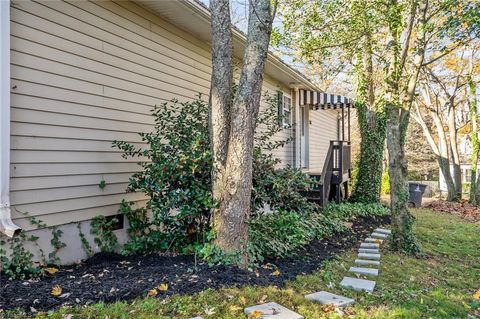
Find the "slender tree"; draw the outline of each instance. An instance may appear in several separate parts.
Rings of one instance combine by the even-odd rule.
[[[246,43],[238,88],[233,91],[233,68],[232,37],[229,0],[211,0],[210,5],[212,16],[212,75],[210,103],[210,129],[212,154],[214,163],[212,173],[212,190],[214,198],[218,203],[218,207],[214,210],[212,220],[213,228],[216,233],[215,245],[224,253],[230,255],[241,254],[240,264],[245,267],[247,263],[246,247],[248,239],[248,230],[246,222],[250,213],[250,203],[252,184],[252,160],[255,123],[259,110],[264,68],[267,56],[276,4],[268,0],[249,0],[249,17]]]
[[[380,196],[382,169],[382,160],[386,130],[386,119],[383,100],[380,90],[382,79],[382,49],[376,44],[382,39],[383,35],[380,31],[382,26],[381,16],[378,11],[379,0],[324,1],[310,0],[286,0],[281,3],[280,12],[283,19],[283,28],[278,36],[279,40],[277,44],[302,62],[308,64],[315,78],[322,78],[321,86],[325,89],[329,88],[322,82],[331,82],[331,78],[353,74],[356,105],[358,125],[361,139],[359,156],[357,164],[358,168],[352,193],[351,200],[359,202],[379,202]]]
[[[471,179],[469,199],[469,203],[476,205],[479,203],[479,189],[478,185],[479,181],[477,178],[477,168],[479,155],[480,143],[478,133],[478,105],[476,87],[473,77],[470,72],[467,76],[468,91],[470,99],[469,100],[469,109],[471,125],[471,133],[470,131],[472,148],[471,159]]]

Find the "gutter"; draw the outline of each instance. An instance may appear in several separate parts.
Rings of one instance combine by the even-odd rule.
[[[11,218],[10,200],[9,196],[10,190],[10,1],[0,1],[0,75],[1,79],[0,88],[0,145],[1,149],[0,160],[0,232],[9,237],[17,235],[22,229],[14,224]]]

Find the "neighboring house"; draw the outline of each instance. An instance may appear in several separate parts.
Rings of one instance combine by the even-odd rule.
[[[1,146],[1,194],[0,231],[11,236],[18,228],[31,231],[40,237],[39,244],[48,253],[50,245],[50,231],[36,230],[22,213],[27,212],[51,226],[57,226],[64,231],[63,241],[68,245],[58,253],[63,262],[68,263],[84,257],[75,222],[81,222],[81,226],[90,241],[89,220],[98,215],[115,215],[122,199],[145,204],[146,198],[142,193],[125,193],[129,177],[140,168],[133,159],[122,159],[118,150],[112,148],[112,140],[122,140],[142,144],[138,133],[152,130],[153,119],[149,112],[153,105],[176,98],[182,101],[194,99],[198,93],[208,96],[211,76],[210,29],[208,8],[192,0],[164,1],[81,1],[63,2],[1,1]],[[330,158],[326,176],[343,184],[349,177],[350,148],[347,142],[339,146],[330,147],[330,141],[349,140],[350,101],[344,97],[322,94],[308,79],[273,55],[269,54],[264,77],[263,92],[284,92],[279,109],[293,125],[292,129],[284,130],[279,138],[293,137],[293,143],[275,152],[284,165],[290,164],[317,175],[323,171],[326,158]],[[234,30],[234,52],[237,59],[243,58],[244,35]],[[335,171],[339,161],[345,164],[341,173]],[[119,240],[125,240],[125,231],[118,229]],[[106,182],[104,189],[98,186],[101,180]]]

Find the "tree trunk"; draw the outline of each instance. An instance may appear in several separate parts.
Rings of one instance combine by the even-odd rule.
[[[422,92],[425,102],[428,106],[427,109],[430,109],[429,113],[436,127],[437,133],[437,141],[433,138],[432,133],[423,118],[420,110],[418,104],[416,104],[416,113],[415,120],[419,123],[430,146],[435,156],[442,174],[446,182],[448,195],[447,200],[452,201],[456,200],[456,192],[454,183],[450,169],[450,162],[448,157],[447,140],[443,127],[444,127],[443,123],[437,112],[430,111],[435,108],[431,105],[431,100],[427,89],[423,89]]]
[[[458,149],[457,127],[456,123],[455,112],[455,107],[453,104],[453,98],[450,101],[450,106],[448,114],[448,124],[449,134],[450,148],[450,152],[452,156],[453,172],[453,177],[455,185],[455,199],[460,200],[462,196],[462,183],[461,172],[460,159]]]
[[[477,100],[476,87],[471,75],[467,75],[467,81],[470,98],[469,105],[471,125],[471,142],[472,146],[471,163],[471,182],[470,187],[469,202],[475,205],[479,204],[479,195],[477,175],[477,165],[478,161],[480,144],[478,136],[478,107]]]
[[[216,0],[210,2],[210,7],[212,18],[211,22],[212,26],[212,70],[210,95],[209,122],[210,141],[213,165],[212,170],[212,194],[215,199],[220,198],[221,192],[224,187],[222,179],[222,175],[225,169],[229,137],[232,96],[233,72],[233,48],[230,15],[229,0]],[[214,217],[220,211],[214,210]]]
[[[360,130],[361,140],[360,156],[358,164],[358,171],[354,188],[352,193],[351,200],[355,202],[372,203],[378,203],[380,200],[383,152],[386,132],[386,118],[384,113],[377,113],[372,110],[367,110],[364,105],[357,104],[357,113]]]
[[[364,39],[363,52],[359,55],[356,68],[358,100],[357,107],[357,117],[360,130],[361,141],[360,146],[360,156],[358,164],[358,172],[356,177],[353,191],[350,199],[355,202],[372,203],[376,203],[380,202],[383,152],[384,148],[386,131],[386,117],[382,105],[375,104],[375,100],[373,79],[372,42],[370,34],[367,34]]]
[[[393,234],[392,235],[392,249],[412,253],[419,253],[419,247],[412,232],[413,218],[408,209],[407,164],[404,148],[410,113],[410,109],[413,103],[420,70],[423,63],[425,51],[426,13],[428,6],[428,1],[419,1],[419,7],[418,28],[415,51],[413,58],[413,63],[406,87],[401,90],[400,85],[402,81],[404,67],[402,53],[408,51],[408,41],[403,44],[403,51],[400,44],[402,29],[402,10],[398,0],[389,0],[389,6],[390,14],[389,19],[388,49],[387,57],[389,64],[386,79],[385,109],[387,116],[387,144],[389,159],[389,169]],[[417,3],[413,2],[411,10],[410,22],[415,18],[417,10]],[[411,22],[408,27],[414,27]]]
[[[218,188],[215,198],[218,202],[218,208],[213,217],[213,226],[216,233],[215,245],[228,255],[241,255],[240,265],[246,267],[248,260],[247,252],[248,230],[246,222],[250,214],[250,204],[252,184],[252,163],[255,123],[259,110],[264,68],[268,52],[273,19],[270,0],[252,0],[250,4],[249,20],[247,40],[238,88],[231,108],[230,127],[225,165],[221,177],[222,188]],[[223,41],[222,39],[214,38],[213,41]]]

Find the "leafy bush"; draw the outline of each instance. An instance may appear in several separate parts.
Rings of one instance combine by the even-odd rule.
[[[27,278],[37,277],[44,271],[33,263],[33,255],[30,251],[26,250],[24,245],[28,242],[36,242],[39,238],[32,235],[28,236],[23,230],[20,234],[8,239],[0,241],[0,260],[2,271],[10,278],[29,279]],[[6,247],[8,245],[10,252],[7,256],[7,251],[2,247]]]
[[[127,245],[127,251],[137,251],[172,250],[177,251],[197,241],[203,234],[209,230],[209,221],[210,211],[215,205],[210,191],[211,187],[210,170],[212,164],[211,153],[209,147],[209,136],[207,123],[208,107],[204,101],[198,99],[194,101],[181,103],[176,100],[153,107],[152,114],[155,120],[154,131],[147,133],[140,133],[141,139],[149,145],[144,148],[138,148],[127,142],[115,140],[114,145],[124,152],[123,158],[136,157],[145,161],[140,162],[142,170],[132,176],[129,182],[128,191],[141,191],[149,197],[147,208],[151,209],[153,217],[148,222],[142,218],[144,224],[138,226],[135,233],[131,233],[133,242]]]
[[[316,212],[303,215],[293,211],[279,211],[272,214],[266,214],[250,220],[249,225],[250,244],[249,249],[252,263],[259,263],[263,261],[265,257],[292,257],[299,253],[300,249],[315,239],[319,239],[331,237],[336,233],[346,230],[345,221],[353,221],[356,217],[379,216],[390,215],[390,210],[379,204],[347,203],[330,204],[325,208],[323,212]]]
[[[139,148],[130,143],[122,141],[115,141],[114,146],[122,150],[124,158],[139,157],[142,170],[130,177],[128,191],[141,191],[149,197],[146,208],[152,210],[152,218],[147,218],[146,209],[133,209],[131,203],[122,203],[121,211],[127,216],[130,226],[128,231],[131,239],[125,246],[124,253],[159,251],[201,252],[205,256],[213,256],[216,249],[205,246],[213,237],[210,231],[210,214],[215,205],[211,192],[211,175],[212,160],[209,145],[208,118],[208,105],[200,99],[190,102],[180,103],[176,101],[168,102],[154,108],[152,114],[156,121],[153,132],[140,134],[143,141],[147,143],[146,148]],[[277,110],[277,101],[275,96],[266,94],[264,98],[268,107],[262,110],[257,120],[254,151],[252,203],[252,216],[261,216],[265,203],[275,210],[293,211],[304,214],[311,213],[317,209],[316,205],[309,202],[298,192],[312,188],[313,181],[299,170],[289,167],[278,169],[279,160],[272,155],[272,151],[287,144],[290,140],[279,140],[272,137],[283,129]]]
[[[325,207],[324,211],[324,215],[329,218],[333,218],[338,219],[344,221],[350,221],[358,217],[379,216],[383,216],[390,215],[390,209],[380,204],[376,203],[352,203],[347,202],[339,204],[330,203]]]

